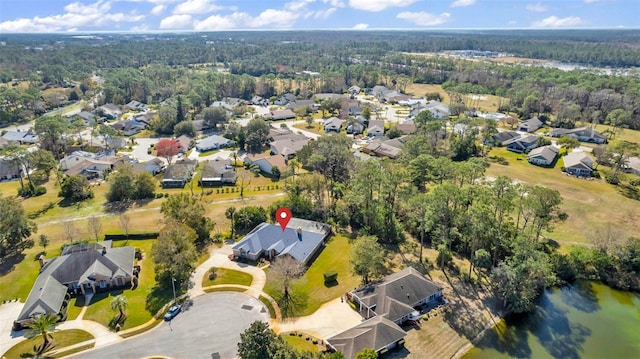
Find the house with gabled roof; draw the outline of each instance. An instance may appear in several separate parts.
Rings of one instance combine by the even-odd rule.
[[[538,140],[541,136],[533,135],[523,135],[525,136],[520,136],[503,142],[502,144],[507,147],[507,150],[518,153],[525,153],[539,146]]]
[[[0,181],[19,179],[23,173],[23,169],[18,165],[5,157],[0,157]]]
[[[281,155],[267,155],[263,153],[258,154],[247,154],[244,159],[244,163],[249,165],[253,164],[257,165],[260,170],[265,173],[269,174],[273,174],[273,168],[278,168],[281,174],[283,172],[287,169],[287,164],[285,158]]]
[[[232,141],[224,137],[216,135],[212,135],[208,137],[197,142],[195,147],[198,152],[205,152],[230,146]]]
[[[552,145],[547,146],[539,147],[532,150],[528,153],[527,158],[529,162],[535,165],[542,166],[551,166],[555,160],[558,154],[559,150],[558,148]]]
[[[206,161],[202,169],[202,173],[200,181],[200,186],[205,187],[218,186],[226,184],[235,185],[237,176],[235,168],[232,164],[230,159],[225,159],[217,158],[215,159]]]
[[[590,177],[593,172],[593,168],[594,160],[588,155],[584,152],[578,151],[574,151],[563,157],[564,166],[566,173],[581,177]]]
[[[161,183],[163,188],[183,188],[191,179],[196,168],[198,164],[198,160],[182,159],[173,164],[168,166],[165,171]]]
[[[491,135],[491,137],[482,144],[487,145],[503,146],[505,142],[507,142],[515,139],[520,137],[521,135],[518,133],[514,131],[502,131]]]
[[[602,144],[607,143],[607,138],[592,128],[586,127],[581,127],[579,128],[569,129],[559,128],[555,128],[550,131],[549,135],[553,137],[560,137],[564,135],[575,138],[582,142],[586,142]]]
[[[384,121],[382,120],[370,120],[369,123],[367,130],[367,135],[369,136],[380,137],[384,135]]]
[[[331,117],[327,119],[325,119],[323,124],[324,130],[326,133],[331,132],[340,132],[342,128],[342,126],[345,121],[340,119],[336,117]]]
[[[233,254],[237,259],[245,260],[256,261],[263,257],[272,260],[280,256],[288,255],[305,265],[309,265],[317,256],[324,247],[325,242],[331,234],[331,228],[328,224],[297,218],[291,218],[284,230],[278,224],[262,223],[256,227],[241,240],[232,247]]]
[[[544,122],[540,121],[538,117],[534,117],[532,118],[527,120],[519,124],[519,125],[517,129],[519,131],[531,133],[535,132],[537,130],[543,126],[543,123]]]
[[[356,326],[334,336],[326,340],[327,345],[334,351],[340,351],[346,359],[354,359],[358,353],[367,348],[373,348],[377,353],[382,354],[404,343],[405,331],[395,323],[381,316],[377,316],[361,323]]]
[[[295,156],[304,146],[308,144],[310,140],[306,137],[302,139],[282,139],[270,142],[270,151],[272,155],[281,155],[287,160]]]
[[[62,317],[61,311],[68,293],[74,294],[83,294],[101,292],[124,288],[131,285],[133,278],[137,273],[134,268],[134,260],[135,250],[131,246],[112,248],[112,241],[90,243],[81,243],[65,247],[60,256],[46,261],[42,267],[22,310],[14,323],[15,329],[26,325],[39,315],[48,314],[58,314]]]
[[[291,109],[287,108],[288,109],[280,110],[276,110],[272,111],[265,115],[264,116],[265,120],[271,120],[275,121],[282,120],[295,119],[296,115]]]
[[[35,144],[39,142],[39,136],[29,131],[19,131],[21,130],[14,131],[10,130],[3,134],[2,137],[8,144]]]
[[[101,114],[109,119],[117,119],[118,117],[122,115],[122,111],[119,106],[116,105],[112,103],[108,103],[101,106],[97,109]]]

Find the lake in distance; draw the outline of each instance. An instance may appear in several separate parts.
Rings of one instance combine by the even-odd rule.
[[[579,358],[612,359],[640,358],[640,294],[618,291],[604,285],[585,281],[568,287],[546,290],[541,297],[535,310],[531,314],[509,316],[486,334],[463,358],[468,359],[533,358],[558,358],[575,359]]]

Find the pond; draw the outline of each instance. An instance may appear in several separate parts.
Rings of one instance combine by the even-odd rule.
[[[532,313],[525,315],[516,315],[508,317],[485,335],[483,339],[462,358],[468,359],[503,358],[565,358],[569,359],[580,358],[640,358],[640,295],[616,290],[601,284],[589,282],[581,282],[572,286],[547,290],[540,299],[538,306]]]

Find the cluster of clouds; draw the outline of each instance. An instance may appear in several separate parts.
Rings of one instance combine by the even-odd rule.
[[[292,28],[297,24],[328,19],[341,9],[350,9],[371,13],[379,13],[386,10],[396,9],[395,18],[419,27],[430,27],[449,23],[455,19],[450,12],[433,13],[426,11],[410,11],[402,9],[421,2],[421,0],[291,0],[275,8],[267,8],[253,14],[235,5],[223,5],[215,0],[98,0],[93,3],[74,2],[64,6],[64,13],[56,15],[8,20],[0,23],[0,32],[49,32],[108,29],[142,31],[151,30],[149,24],[160,30],[195,30],[199,31],[239,29],[259,29],[263,28],[284,29]],[[530,27],[556,28],[586,26],[588,22],[576,16],[560,17],[552,15],[529,23]],[[143,15],[136,10],[121,12],[112,10],[116,2],[144,3],[146,11]],[[529,13],[540,14],[550,11],[550,6],[538,2],[519,5]],[[448,6],[452,9],[471,7],[478,4],[478,0],[450,0]],[[354,25],[353,29],[363,30],[370,28],[369,24],[362,22]],[[244,6],[258,3],[259,0],[236,3]],[[601,0],[581,0],[585,3],[593,3]]]

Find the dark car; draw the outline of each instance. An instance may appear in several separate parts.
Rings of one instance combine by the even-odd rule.
[[[164,316],[164,320],[167,321],[169,321],[173,319],[181,310],[181,306],[177,305],[175,305],[171,307]]]

